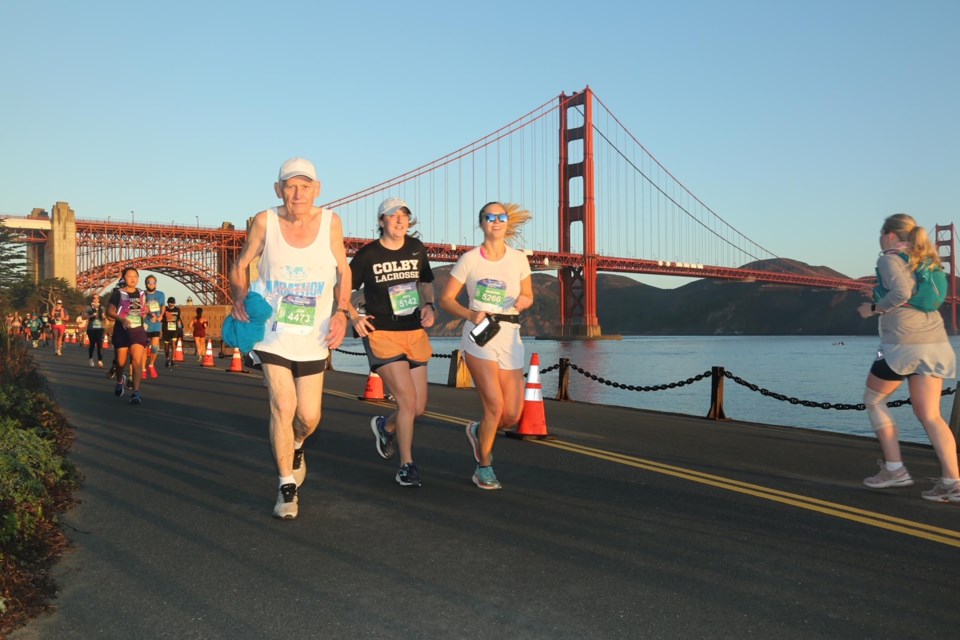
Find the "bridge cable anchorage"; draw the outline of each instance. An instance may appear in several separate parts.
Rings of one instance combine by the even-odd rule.
[[[862,403],[851,404],[845,403],[816,402],[788,396],[762,388],[755,384],[749,383],[728,371],[724,371],[724,376],[754,392],[759,392],[761,395],[792,404],[812,408],[862,411],[867,407]],[[893,408],[912,403],[910,398],[888,401],[885,406]],[[941,396],[953,395],[957,391],[952,388],[943,388]]]

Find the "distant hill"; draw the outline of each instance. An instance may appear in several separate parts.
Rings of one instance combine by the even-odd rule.
[[[871,335],[877,332],[877,318],[861,319],[855,308],[866,299],[860,292],[760,283],[736,282],[706,279],[697,280],[674,289],[660,289],[620,275],[600,274],[598,278],[598,314],[603,334],[642,335]],[[524,314],[523,335],[549,335],[556,332],[555,324],[559,317],[559,289],[556,277],[536,272],[533,276],[535,301],[533,310]],[[753,269],[844,278],[849,277],[827,267],[810,265],[789,259],[756,261],[743,267]],[[462,322],[441,312],[437,326],[430,332],[434,335],[459,335]],[[438,296],[447,282],[450,266],[434,268]]]

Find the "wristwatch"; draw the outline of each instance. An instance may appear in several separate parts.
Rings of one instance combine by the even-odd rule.
[[[349,310],[345,308],[339,308],[338,311],[343,313],[348,321],[350,321],[351,317]]]
[[[426,307],[428,306],[431,307],[435,312],[436,308],[433,302],[427,302],[422,306]]]

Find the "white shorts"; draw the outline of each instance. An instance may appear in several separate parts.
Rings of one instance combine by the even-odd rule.
[[[477,358],[487,360],[496,361],[502,370],[515,370],[524,368],[524,347],[520,337],[520,325],[506,322],[500,322],[500,330],[491,340],[481,347],[472,342],[467,335],[475,326],[471,321],[465,321],[463,334],[461,340],[461,351]]]

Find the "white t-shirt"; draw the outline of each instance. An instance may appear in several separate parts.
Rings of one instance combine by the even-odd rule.
[[[480,246],[464,253],[451,270],[450,275],[460,282],[464,283],[468,292],[470,310],[499,314],[516,314],[515,302],[521,291],[520,284],[523,279],[531,276],[531,269],[527,257],[520,251],[507,245],[505,255],[497,261],[489,260],[481,255]]]

